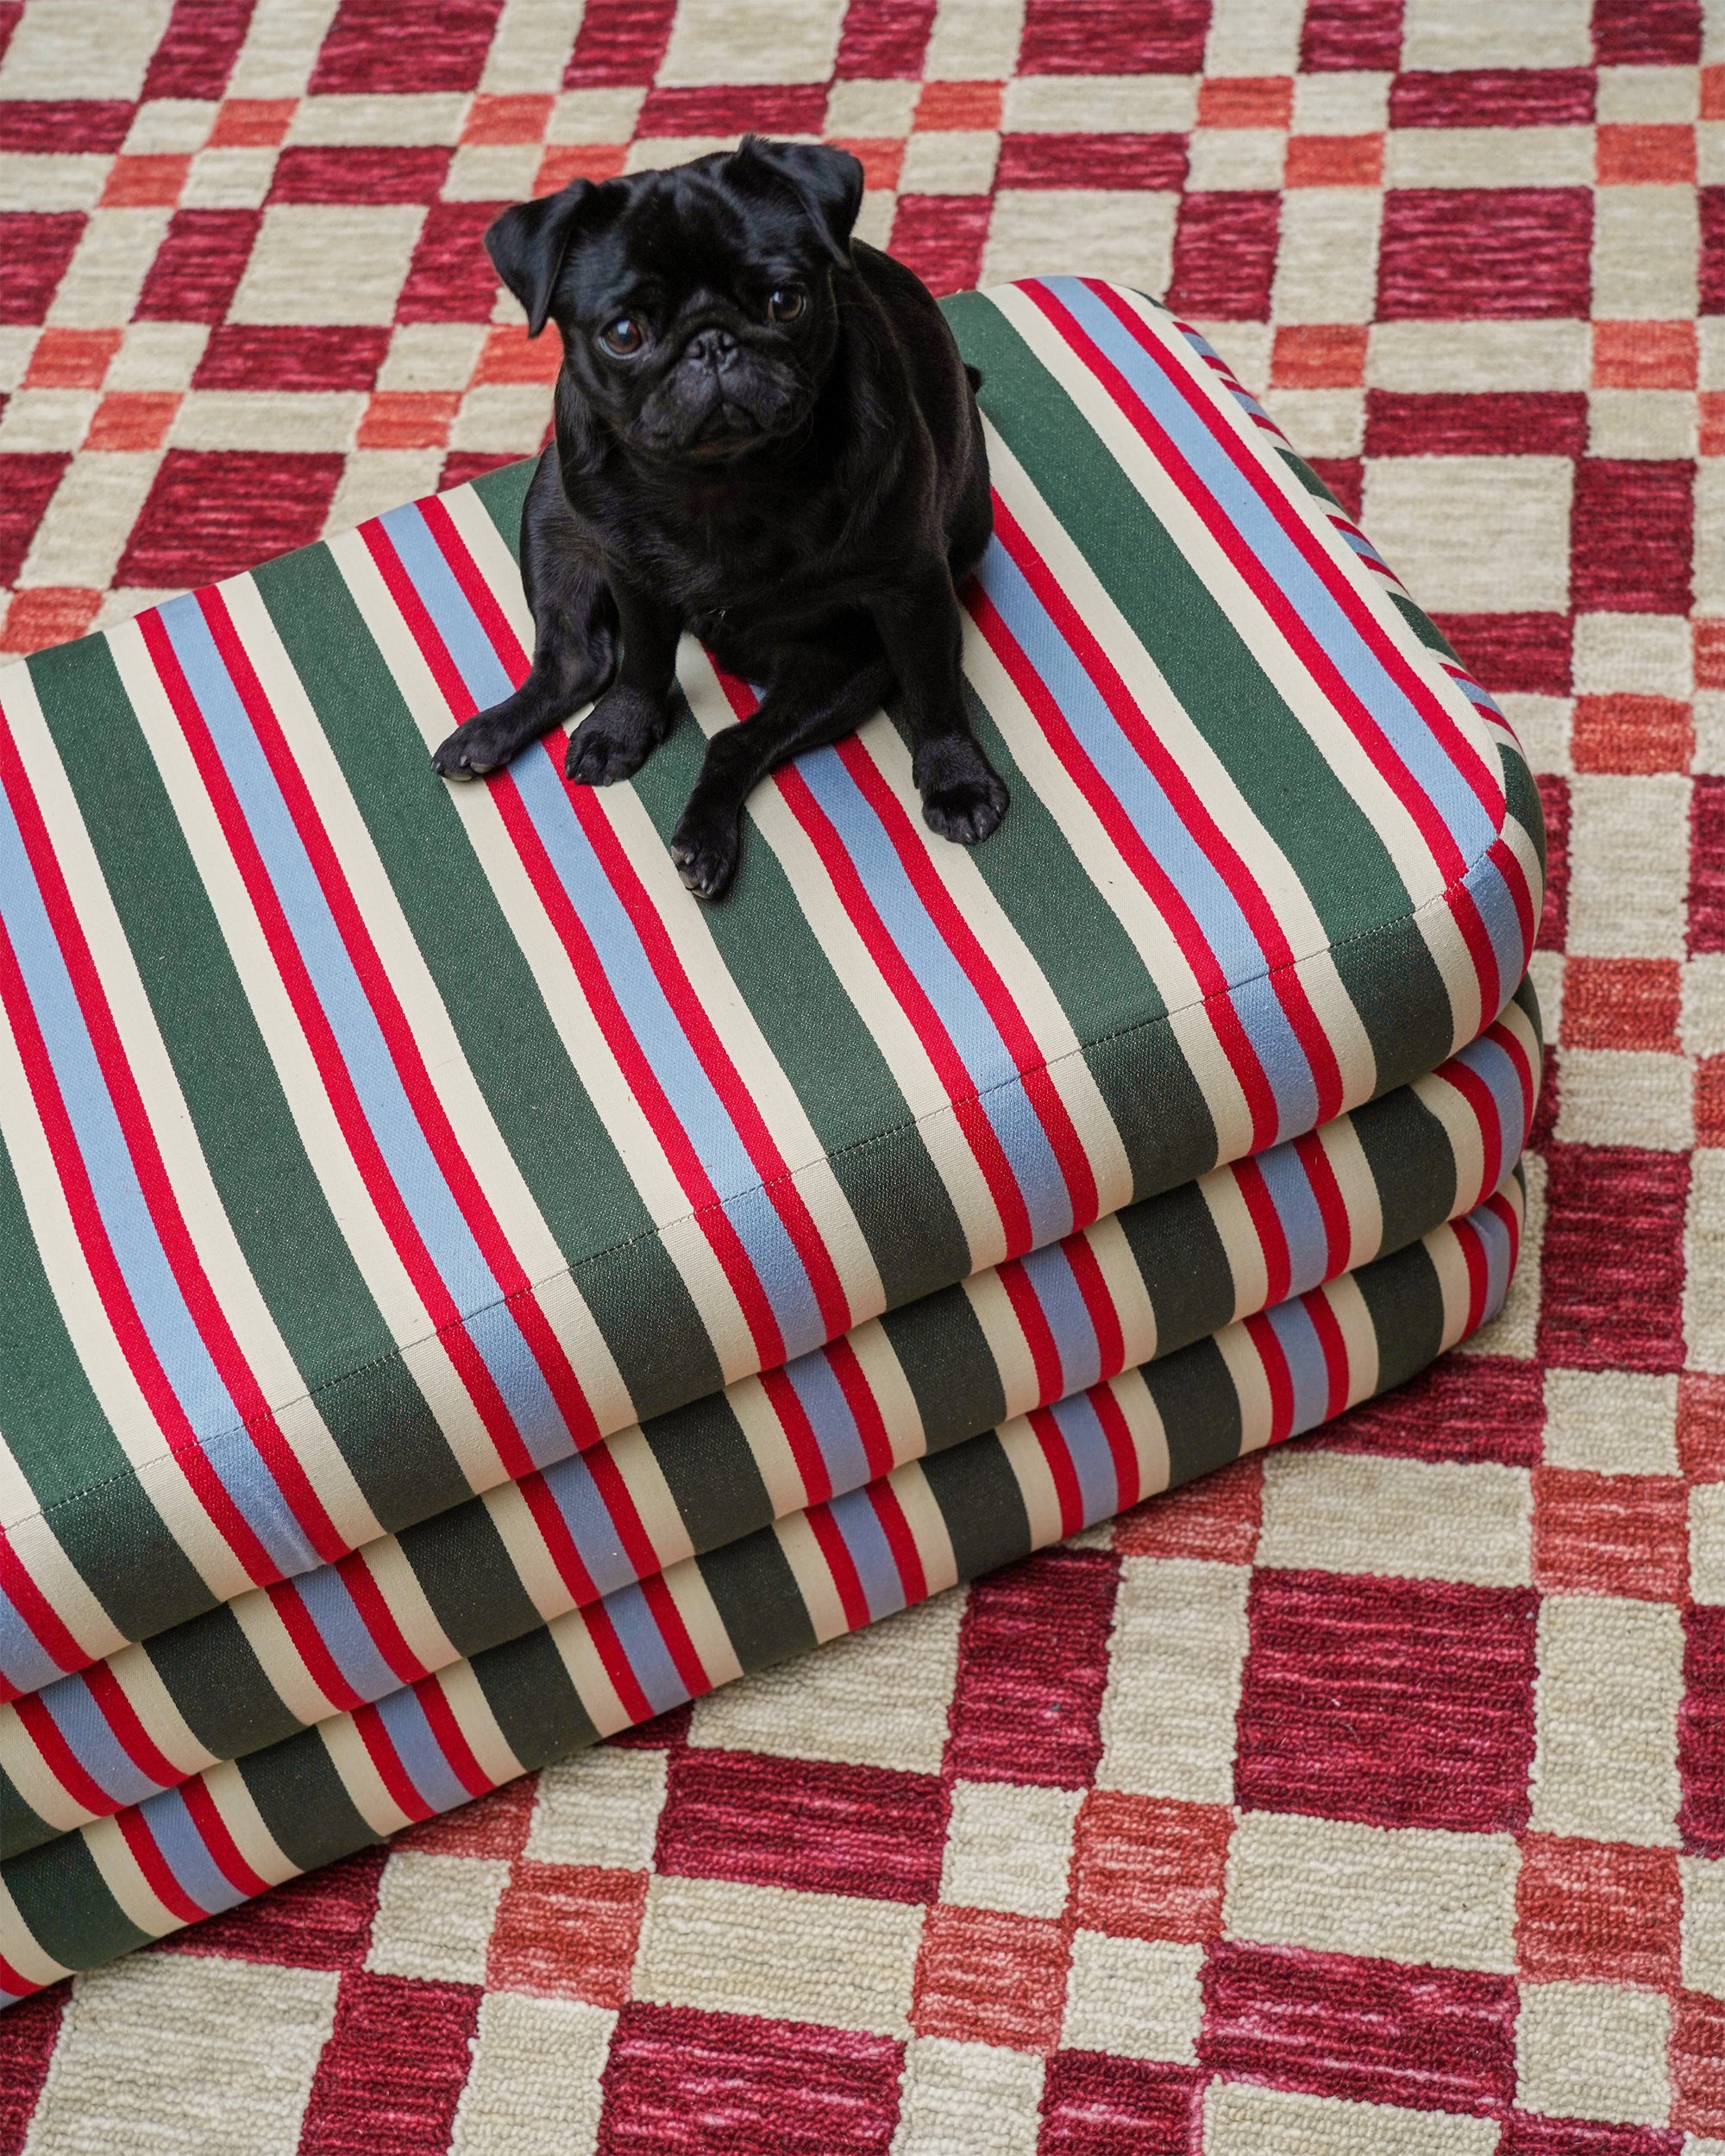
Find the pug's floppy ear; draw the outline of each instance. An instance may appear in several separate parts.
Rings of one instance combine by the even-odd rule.
[[[862,202],[864,177],[862,163],[850,153],[824,145],[776,141],[746,135],[735,155],[737,161],[764,168],[795,192],[818,228],[829,254],[842,267],[851,267],[850,236]]]
[[[596,191],[591,182],[577,179],[555,195],[517,204],[501,214],[485,232],[484,243],[492,261],[505,285],[527,311],[529,338],[536,337],[545,326],[556,283],[588,200]]]

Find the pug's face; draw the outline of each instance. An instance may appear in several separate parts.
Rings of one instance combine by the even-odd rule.
[[[657,461],[697,467],[722,464],[797,434],[807,422],[831,363],[837,337],[833,272],[849,264],[848,244],[861,193],[861,166],[844,153],[812,146],[763,143],[750,138],[739,151],[595,185],[579,181],[561,195],[506,212],[486,236],[494,263],[528,310],[530,335],[554,318],[564,337],[567,368],[595,420],[632,452]]]

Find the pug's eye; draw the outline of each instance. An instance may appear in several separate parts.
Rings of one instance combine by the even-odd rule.
[[[624,317],[613,321],[599,332],[598,341],[603,349],[613,356],[623,358],[632,356],[639,352],[645,342],[644,333],[640,324],[631,317]]]
[[[785,285],[775,289],[768,297],[768,310],[770,318],[776,323],[786,323],[796,321],[804,314],[807,304],[807,295],[800,286]]]

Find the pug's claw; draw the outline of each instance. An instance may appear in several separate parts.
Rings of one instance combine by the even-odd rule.
[[[924,793],[923,819],[938,834],[956,843],[970,845],[982,842],[999,827],[1010,799],[1005,785],[993,771],[985,768],[982,774],[928,788]]]
[[[669,851],[684,885],[698,896],[711,901],[723,898],[734,878],[739,856],[739,836],[735,828],[693,829],[687,817],[673,837]]]

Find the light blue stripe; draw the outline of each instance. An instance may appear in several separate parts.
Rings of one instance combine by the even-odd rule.
[[[1058,1244],[1030,1254],[1022,1262],[1022,1270],[1051,1332],[1060,1362],[1063,1394],[1079,1391],[1097,1382],[1101,1376],[1100,1348],[1092,1317],[1065,1250]]]
[[[1321,1213],[1307,1170],[1290,1142],[1259,1156],[1257,1163],[1288,1244],[1290,1268],[1289,1294],[1298,1294],[1322,1282],[1327,1271],[1327,1238]]]
[[[584,1457],[577,1455],[547,1470],[543,1478],[599,1594],[603,1595],[632,1583],[639,1576],[626,1554],[613,1520]]]
[[[905,1589],[884,1531],[865,1491],[860,1490],[833,1499],[828,1508],[856,1569],[872,1621],[906,1608]]]
[[[372,1007],[259,742],[196,601],[189,597],[167,603],[159,611],[236,796],[373,1138],[428,1250],[531,1453],[543,1450],[549,1432],[558,1452],[570,1443],[564,1421],[419,1125]]]
[[[643,1590],[633,1585],[607,1597],[602,1607],[614,1626],[633,1673],[655,1714],[664,1713],[685,1702],[690,1695],[671,1656]]]
[[[1507,1168],[1519,1152],[1525,1138],[1526,1106],[1521,1081],[1510,1054],[1502,1044],[1482,1038],[1471,1044],[1457,1057],[1489,1090],[1497,1119],[1501,1163]]]
[[[1109,1517],[1120,1508],[1122,1499],[1113,1453],[1094,1404],[1087,1395],[1081,1395],[1057,1403],[1052,1412],[1078,1483],[1084,1526]]]
[[[229,1881],[216,1865],[201,1833],[189,1813],[181,1789],[176,1786],[149,1799],[141,1807],[141,1816],[182,1891],[207,1915],[215,1915],[234,1907],[247,1898],[246,1890]]]
[[[416,592],[424,605],[478,709],[485,709],[511,695],[515,686],[427,525],[418,504],[407,504],[387,512],[380,519]]]
[[[1521,919],[1504,874],[1493,861],[1482,858],[1472,868],[1465,884],[1479,912],[1498,968],[1497,1006],[1488,1015],[1495,1018],[1519,984],[1526,957]]]
[[[378,1702],[377,1712],[400,1760],[421,1798],[436,1812],[446,1811],[469,1800],[470,1794],[450,1765],[430,1724],[416,1692],[410,1687],[398,1689]]]
[[[279,1572],[292,1573],[317,1562],[317,1553],[262,1463],[191,1313],[153,1219],[8,800],[0,793],[0,914],[14,949],[109,1240],[135,1307],[175,1398],[220,1480]]]
[[[778,1213],[761,1186],[761,1170],[750,1156],[644,954],[625,908],[593,850],[571,805],[565,784],[547,756],[524,756],[513,767],[512,778],[554,868],[581,922],[639,1046],[756,1269],[789,1350],[801,1353],[828,1337],[805,1266]]]
[[[1270,980],[1268,957],[1226,880],[1173,806],[1165,791],[1126,736],[1100,691],[1000,540],[991,540],[980,574],[986,591],[1032,667],[1045,684],[1087,757],[1183,901],[1230,988],[1230,1000],[1270,1084],[1277,1109],[1277,1134],[1308,1126],[1316,1119],[1316,1089],[1307,1060]]]
[[[135,1763],[124,1751],[82,1676],[62,1677],[41,1694],[41,1702],[85,1772],[119,1805],[134,1803],[154,1793],[160,1785]]]
[[[0,1589],[0,1671],[8,1684],[22,1693],[40,1690],[57,1681],[64,1673],[3,1592]]]
[[[872,1472],[854,1414],[825,1352],[801,1356],[784,1369],[809,1420],[834,1493],[856,1489],[872,1479]]]
[[[1475,860],[1497,836],[1484,808],[1437,743],[1425,720],[1352,624],[1319,574],[1310,567],[1209,429],[1157,364],[1093,292],[1074,278],[1043,279],[1128,382],[1173,441],[1279,589],[1386,735],[1420,790],[1433,803],[1465,860]]]
[[[343,1677],[364,1700],[373,1701],[398,1688],[404,1681],[391,1669],[378,1649],[336,1567],[326,1564],[301,1576],[292,1591],[296,1592]]]
[[[1304,1299],[1297,1299],[1282,1303],[1267,1313],[1270,1324],[1287,1357],[1293,1388],[1293,1419],[1289,1435],[1298,1435],[1324,1421],[1328,1409],[1329,1373],[1320,1342]]]
[[[1487,1265],[1487,1289],[1481,1319],[1482,1325],[1498,1314],[1508,1292],[1511,1276],[1511,1239],[1509,1226],[1484,1206],[1469,1217],[1482,1238]]]

